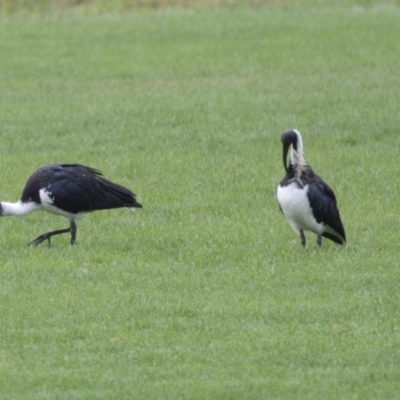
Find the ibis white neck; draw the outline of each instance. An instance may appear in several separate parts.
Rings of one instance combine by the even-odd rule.
[[[294,167],[299,171],[302,171],[309,166],[304,156],[303,148],[303,144],[301,135],[297,130],[293,130],[295,133],[297,138],[296,143],[296,150],[295,151],[292,145],[291,154],[291,162]]]
[[[295,129],[292,131],[295,132],[297,140],[296,141],[296,145],[297,151],[302,153],[303,151],[303,146],[302,137],[299,131]]]
[[[28,202],[26,203],[19,201],[15,203],[3,202],[0,203],[0,216],[21,216],[29,213],[35,211],[40,210],[41,208],[40,204],[38,204],[34,202]]]

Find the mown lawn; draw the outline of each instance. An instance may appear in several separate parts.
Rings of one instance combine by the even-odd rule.
[[[134,213],[124,210],[93,213],[78,223],[77,244],[71,248],[66,234],[53,239],[51,247],[30,248],[25,245],[40,233],[69,226],[67,221],[41,212],[18,218],[2,218],[0,240],[0,399],[397,399],[400,392],[400,279],[398,253],[400,214],[399,192],[400,100],[400,8],[393,6],[292,7],[260,7],[202,11],[178,9],[91,16],[4,16],[0,21],[0,198],[4,201],[17,201],[30,172],[50,162],[77,162],[101,169],[107,178],[131,188],[145,208]],[[292,127],[301,130],[309,164],[335,189],[348,240],[346,248],[324,240],[320,250],[312,233],[305,251],[279,210],[274,192],[284,173],[280,133]]]

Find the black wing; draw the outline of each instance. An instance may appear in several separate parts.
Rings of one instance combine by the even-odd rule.
[[[343,244],[346,239],[344,228],[340,216],[339,210],[336,203],[336,198],[333,191],[321,178],[316,175],[314,175],[313,179],[307,182],[309,186],[308,195],[313,214],[318,223],[322,222],[329,227],[340,236],[337,236],[332,233],[325,232],[321,235],[338,243]]]
[[[55,206],[68,212],[74,213],[125,207],[142,207],[135,199],[135,194],[128,189],[103,178],[101,172],[95,169],[77,164],[52,164],[36,171],[29,179],[25,187],[21,200],[27,199],[40,189],[45,189],[46,191],[53,200]]]

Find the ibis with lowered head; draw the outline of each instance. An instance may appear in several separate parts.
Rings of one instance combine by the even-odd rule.
[[[308,230],[317,234],[317,245],[321,246],[323,236],[339,244],[345,244],[346,240],[345,231],[341,219],[334,192],[312,169],[305,159],[301,134],[296,130],[291,130],[283,133],[281,139],[283,146],[283,162],[286,173],[277,190],[277,198],[282,212],[295,232],[299,235],[302,246],[305,247],[306,243],[304,231]],[[287,158],[290,146],[291,147],[290,160],[288,165]]]
[[[49,246],[51,236],[70,232],[70,241],[71,245],[75,244],[77,228],[75,221],[87,213],[99,210],[105,210],[125,207],[131,209],[143,207],[136,200],[136,196],[129,189],[105,179],[99,170],[79,164],[51,164],[40,168],[33,173],[26,183],[19,201],[15,203],[5,202],[0,202],[0,216],[20,216],[38,210],[43,210],[69,219],[70,227],[45,233],[39,236],[28,244],[37,246],[47,239]]]

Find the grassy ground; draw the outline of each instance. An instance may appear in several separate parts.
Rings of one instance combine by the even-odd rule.
[[[76,15],[83,14],[121,13],[133,11],[155,9],[178,8],[188,8],[200,10],[213,9],[221,7],[238,8],[236,7],[281,6],[292,7],[293,5],[314,6],[326,6],[365,7],[400,6],[400,0],[354,0],[0,0],[0,15],[14,14],[21,15],[38,14],[71,13]]]
[[[399,237],[398,165],[399,131],[400,9],[392,6],[361,8],[315,8],[296,6],[289,8],[263,8],[201,12],[183,10],[107,16],[66,18],[5,18],[0,25],[1,201],[16,201],[31,171],[49,162],[78,162],[102,169],[106,176],[134,190],[145,207],[133,214],[126,210],[94,213],[78,223],[77,245],[71,247],[67,236],[54,238],[51,247],[27,248],[26,244],[40,233],[69,225],[65,220],[42,213],[1,220],[0,313],[0,398],[7,399],[396,399],[400,390],[400,335],[398,245]],[[280,132],[295,127],[302,132],[308,161],[336,192],[349,243],[344,249],[325,240],[319,250],[311,233],[305,251],[278,209],[274,191],[283,175]]]

